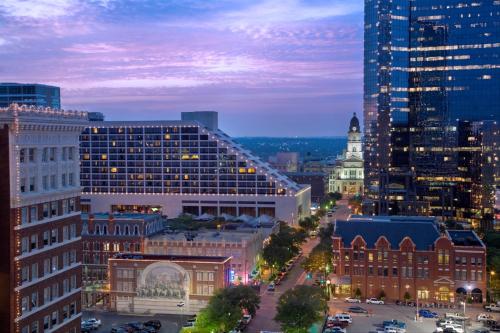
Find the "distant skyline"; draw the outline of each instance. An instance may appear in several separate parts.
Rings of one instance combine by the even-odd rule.
[[[169,1],[57,0],[2,0],[0,4],[0,82],[44,83],[60,86],[63,108],[103,112],[108,120],[132,120],[179,119],[181,111],[212,110],[219,112],[220,128],[233,136],[345,136],[353,111],[362,116],[363,4],[362,0],[265,0],[221,1],[173,0]]]

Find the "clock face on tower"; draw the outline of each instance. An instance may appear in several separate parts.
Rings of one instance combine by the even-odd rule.
[[[356,132],[357,128],[355,126],[352,128],[354,132],[355,130]]]

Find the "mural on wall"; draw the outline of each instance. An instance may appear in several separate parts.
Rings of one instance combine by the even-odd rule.
[[[185,299],[188,293],[189,279],[188,273],[181,267],[172,263],[155,263],[146,267],[138,280],[138,284],[136,292],[138,297],[151,298],[157,298],[176,299],[178,300]]]

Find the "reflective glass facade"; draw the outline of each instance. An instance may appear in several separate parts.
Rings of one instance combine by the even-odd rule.
[[[15,103],[22,105],[45,107],[50,107],[54,109],[61,109],[60,96],[60,88],[58,87],[39,84],[29,84],[7,83],[0,83],[0,107],[8,107],[10,104]]]
[[[461,181],[458,162],[459,143],[457,130],[459,121],[500,120],[500,0],[478,1],[425,0],[403,1],[365,0],[365,86],[364,90],[366,182],[368,194],[377,204],[375,210],[382,214],[418,213],[450,217],[457,215],[457,184]],[[403,207],[412,207],[411,211],[405,211]]]

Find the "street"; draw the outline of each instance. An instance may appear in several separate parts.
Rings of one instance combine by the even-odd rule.
[[[271,331],[276,332],[281,331],[280,326],[274,319],[276,312],[276,307],[278,299],[286,290],[291,289],[297,285],[304,284],[306,281],[306,274],[300,265],[303,260],[319,242],[319,238],[309,238],[302,246],[303,254],[290,271],[287,276],[274,292],[267,292],[267,285],[263,285],[261,290],[261,303],[260,308],[257,312],[256,317],[250,324],[245,331],[249,333],[258,333],[261,331]],[[328,218],[326,217],[321,220],[321,225],[324,225],[337,219],[346,219],[351,212],[347,206],[347,200],[339,200],[337,208],[332,217]]]

